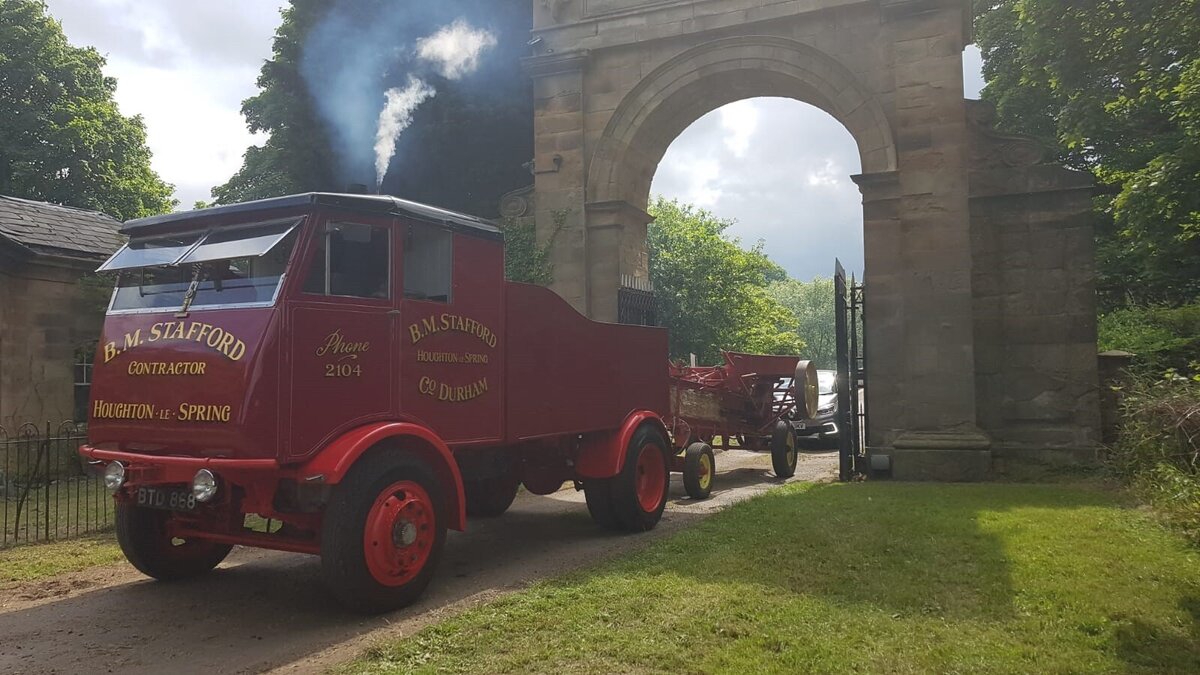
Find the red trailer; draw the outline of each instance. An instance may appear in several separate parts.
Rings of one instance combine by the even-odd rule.
[[[692,498],[705,498],[710,494],[715,470],[714,443],[720,449],[729,449],[735,441],[738,447],[755,451],[770,450],[775,474],[784,479],[795,474],[797,455],[793,420],[807,420],[815,413],[818,395],[816,369],[812,363],[793,356],[776,356],[723,352],[725,362],[722,366],[700,367],[671,363],[671,408],[667,422],[682,457],[676,460],[675,468],[683,473],[685,489]]]
[[[215,568],[235,544],[319,555],[325,581],[339,600],[361,611],[383,611],[412,602],[429,583],[449,529],[464,530],[468,516],[496,516],[509,508],[521,484],[532,494],[549,495],[569,481],[584,492],[592,518],[606,527],[643,532],[657,525],[666,503],[670,471],[687,468],[674,439],[711,443],[714,433],[736,433],[753,442],[773,433],[765,423],[780,413],[731,413],[735,407],[770,403],[765,387],[778,379],[778,359],[732,355],[726,370],[667,369],[667,334],[661,329],[592,322],[548,289],[505,281],[501,231],[487,221],[390,197],[316,193],[131,221],[123,228],[130,242],[100,268],[117,279],[95,360],[88,443],[80,453],[98,468],[115,496],[117,539],[130,562],[152,578],[174,581]],[[723,405],[720,421],[670,407],[689,391],[718,393]]]

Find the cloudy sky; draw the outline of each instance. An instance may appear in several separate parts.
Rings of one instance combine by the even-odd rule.
[[[177,188],[176,197],[184,208],[208,198],[211,187],[225,182],[240,166],[244,149],[263,140],[248,133],[239,111],[241,101],[256,92],[255,83],[261,64],[271,53],[271,41],[285,0],[46,0],[52,15],[59,19],[72,44],[94,46],[109,59],[106,73],[119,79],[117,99],[123,113],[141,115],[146,123],[156,171]],[[700,205],[722,217],[739,221],[731,231],[748,245],[764,239],[768,253],[796,278],[830,275],[833,257],[841,257],[849,269],[862,270],[861,198],[849,176],[860,171],[857,152],[848,131],[826,114],[802,103],[779,99],[756,99],[729,105],[698,120],[671,147],[655,179],[654,193]],[[977,95],[982,82],[977,50],[968,50],[965,79],[968,97]]]

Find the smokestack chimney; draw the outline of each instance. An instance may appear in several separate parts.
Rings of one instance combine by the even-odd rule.
[[[370,193],[368,186],[366,184],[358,183],[352,183],[347,186],[346,192],[350,194],[365,195]]]

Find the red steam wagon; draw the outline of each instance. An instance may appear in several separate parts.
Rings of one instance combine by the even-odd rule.
[[[673,400],[664,329],[590,322],[548,289],[504,281],[502,233],[487,221],[387,196],[308,194],[133,221],[123,228],[130,242],[100,268],[118,277],[95,360],[88,443],[81,449],[116,495],[118,541],[131,564],[162,581],[190,577],[215,568],[235,544],[319,555],[326,584],[341,602],[360,611],[381,612],[413,601],[429,583],[449,528],[463,530],[468,515],[499,515],[512,504],[520,484],[533,494],[553,494],[568,480],[583,488],[591,515],[603,526],[634,531],[653,529],[664,512],[671,470],[686,471],[690,492],[706,494],[712,477],[711,437],[720,425],[693,418]],[[762,425],[744,424],[748,434],[774,433]],[[247,527],[248,516],[259,516],[268,527]]]

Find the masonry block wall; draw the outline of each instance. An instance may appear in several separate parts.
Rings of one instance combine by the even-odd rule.
[[[28,263],[15,270],[0,273],[0,424],[12,435],[20,425],[27,423],[44,426],[47,421],[55,425],[75,418],[74,368],[77,348],[93,344],[100,331],[103,318],[101,311],[86,304],[79,282],[82,270],[59,266]]]

